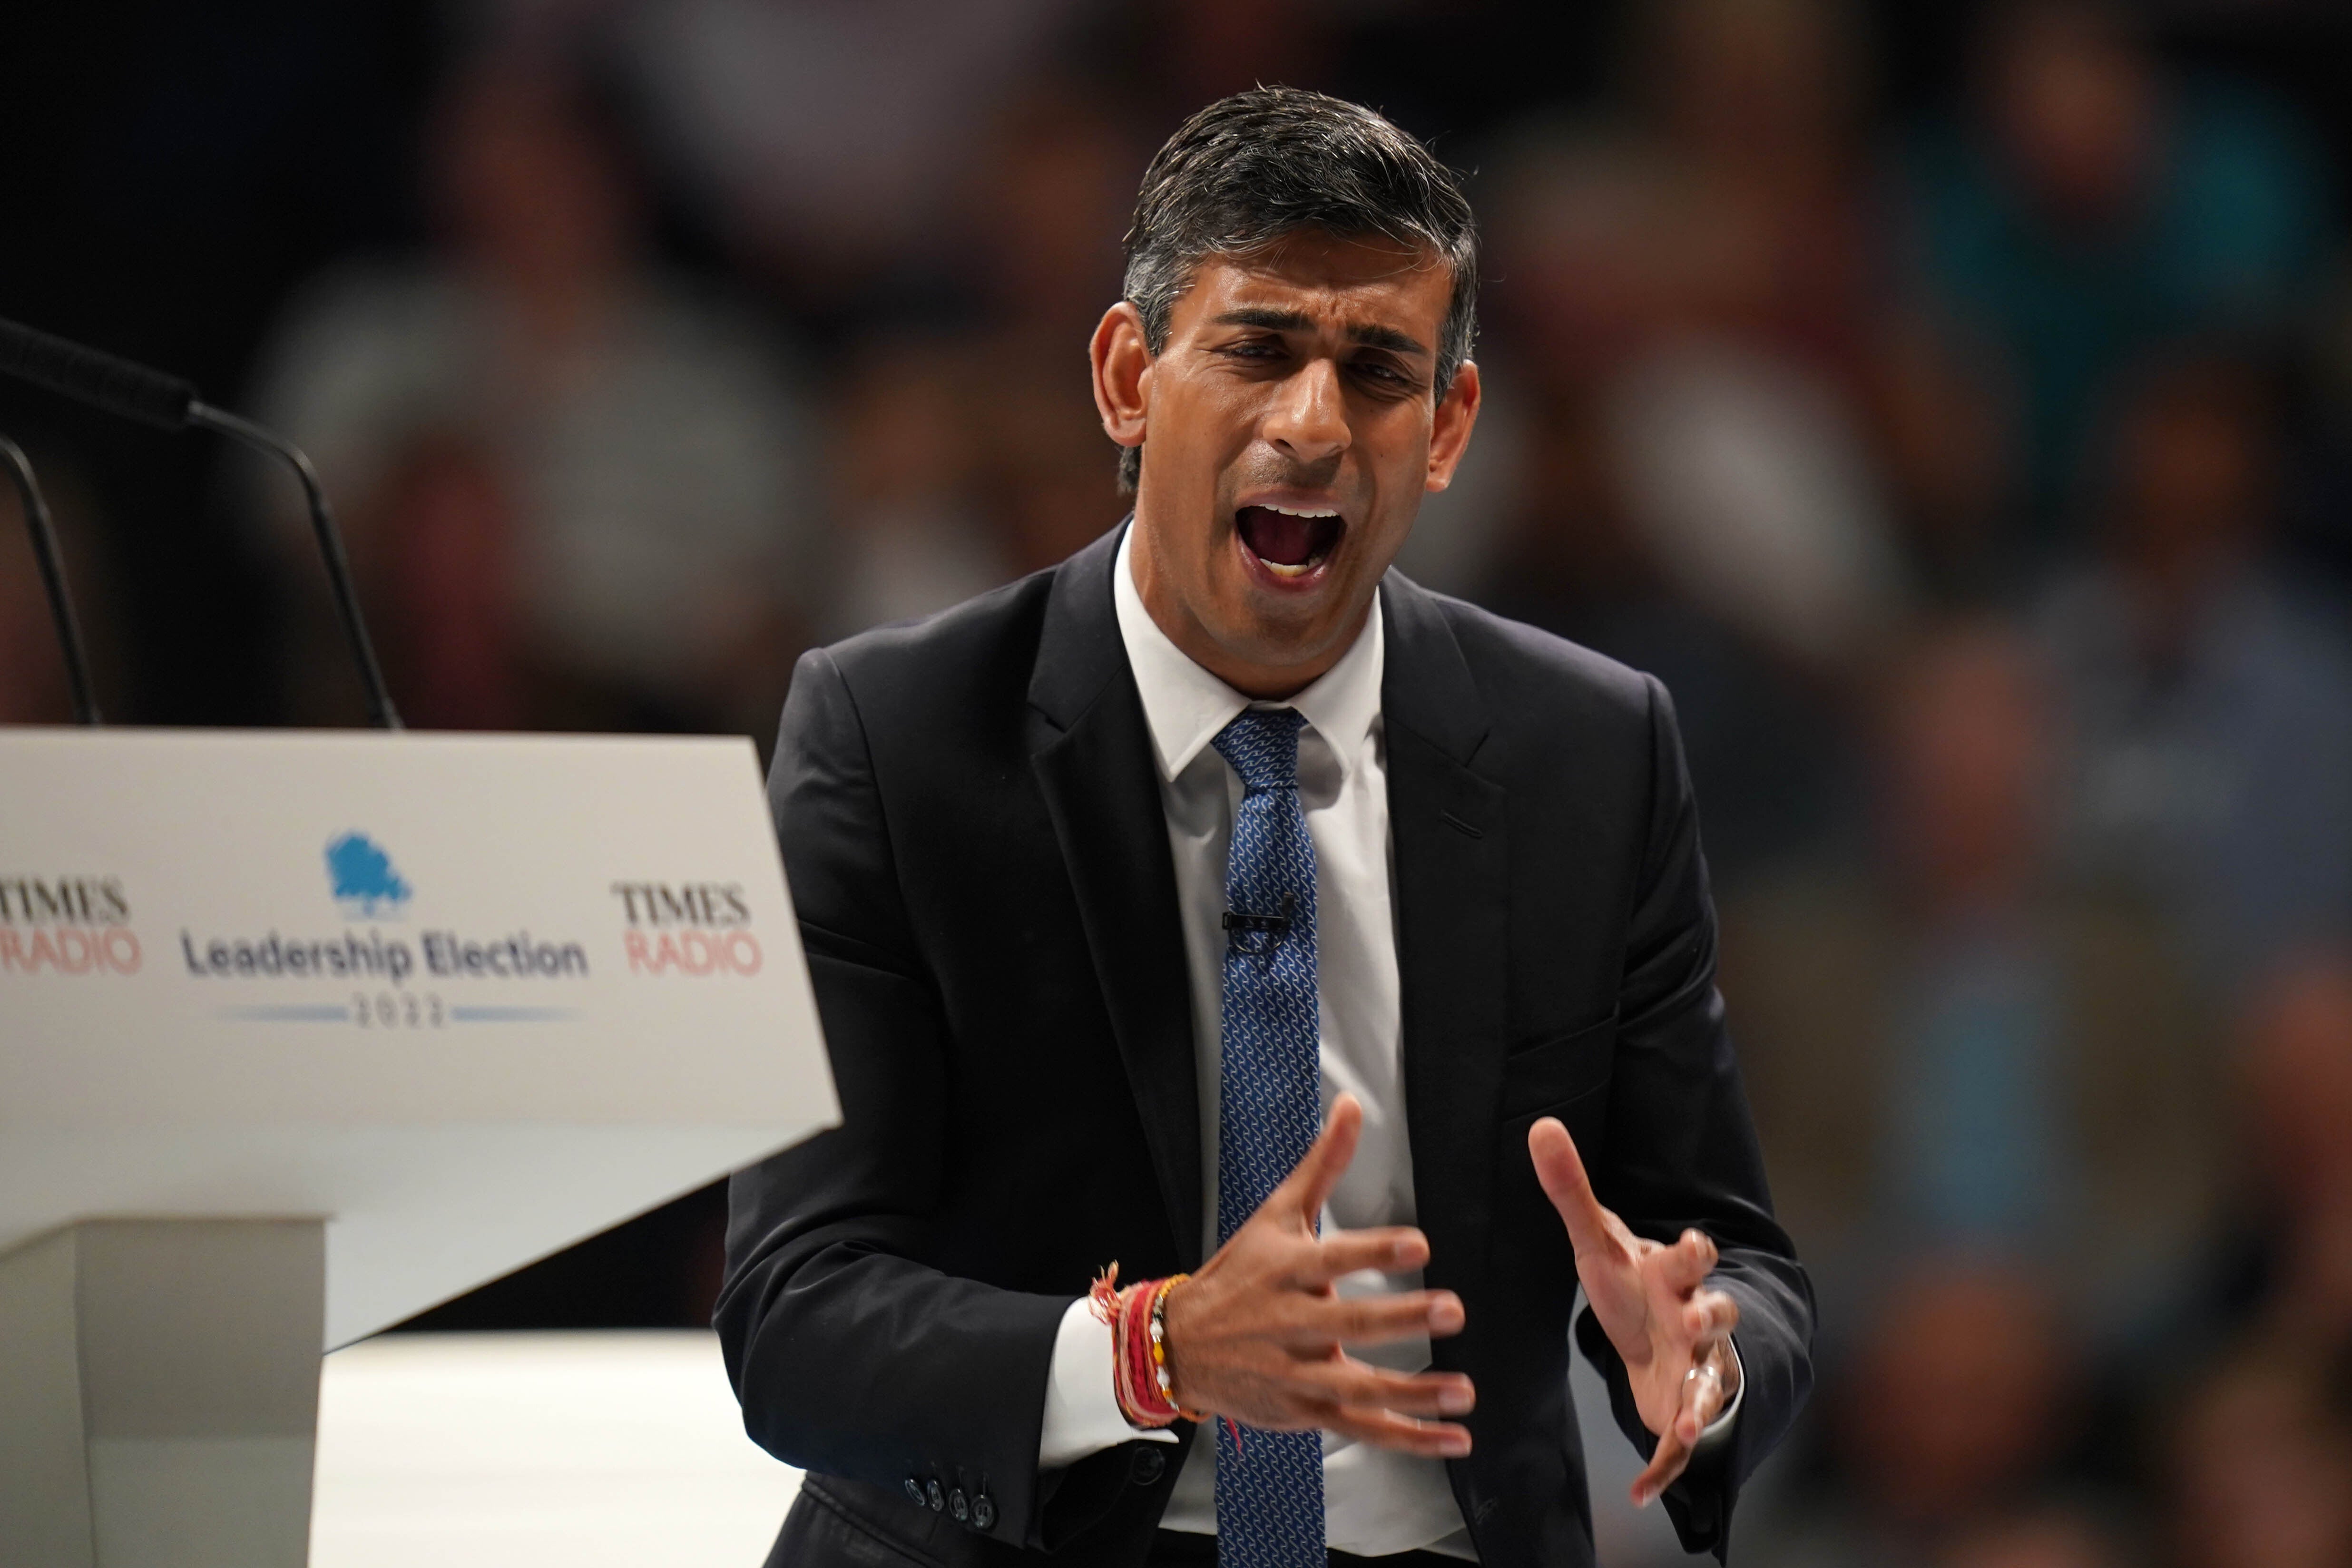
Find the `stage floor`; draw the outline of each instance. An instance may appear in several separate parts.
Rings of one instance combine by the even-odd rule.
[[[328,1357],[322,1376],[311,1568],[758,1568],[798,1486],[799,1473],[764,1455],[746,1439],[712,1334],[684,1332],[404,1334],[369,1341]]]
[[[690,1331],[403,1334],[369,1341],[327,1358],[322,1379],[311,1568],[759,1568],[796,1489],[800,1473],[767,1457],[745,1437],[712,1334]],[[1633,1510],[1624,1495],[1642,1461],[1610,1423],[1601,1379],[1578,1357],[1572,1386],[1583,1426],[1601,1560],[1622,1568],[1685,1562],[1662,1510]]]

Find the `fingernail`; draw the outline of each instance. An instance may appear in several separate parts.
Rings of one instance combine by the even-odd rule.
[[[1428,1322],[1433,1330],[1450,1332],[1461,1327],[1463,1320],[1463,1309],[1458,1300],[1450,1296],[1435,1299],[1431,1304],[1428,1312]]]
[[[1655,1494],[1648,1489],[1637,1487],[1633,1493],[1633,1502],[1637,1509],[1646,1509],[1654,1500]]]
[[[1449,1415],[1460,1415],[1467,1413],[1475,1407],[1475,1394],[1471,1389],[1449,1387],[1440,1391],[1439,1401],[1441,1412]]]
[[[1471,1447],[1471,1440],[1466,1433],[1446,1434],[1440,1443],[1441,1451],[1447,1456],[1458,1458],[1467,1455]]]

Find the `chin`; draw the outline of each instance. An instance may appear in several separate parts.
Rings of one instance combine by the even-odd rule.
[[[1362,606],[1349,604],[1339,581],[1328,576],[1310,592],[1289,589],[1269,593],[1255,582],[1244,582],[1242,592],[1229,601],[1231,615],[1218,639],[1232,655],[1264,669],[1276,670],[1308,664],[1331,652],[1359,617]]]

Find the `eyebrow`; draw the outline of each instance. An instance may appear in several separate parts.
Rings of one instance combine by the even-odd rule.
[[[1255,328],[1271,331],[1292,331],[1311,330],[1317,323],[1303,311],[1262,308],[1241,308],[1214,318],[1215,324]],[[1371,323],[1356,323],[1346,328],[1347,338],[1359,344],[1406,354],[1428,355],[1428,348],[1409,335],[1393,328]]]

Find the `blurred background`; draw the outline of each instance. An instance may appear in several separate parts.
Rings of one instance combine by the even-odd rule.
[[[1465,171],[1486,231],[1485,416],[1457,487],[1430,503],[1402,564],[1414,575],[1659,674],[1681,709],[1724,925],[1722,974],[1780,1204],[1822,1290],[1821,1391],[1739,1521],[1747,1563],[2006,1568],[2284,1568],[2352,1563],[2352,16],[2336,0],[1864,4],[1863,0],[528,0],[471,6],[91,0],[17,16],[0,121],[0,312],[175,371],[305,445],[334,493],[398,701],[416,726],[742,731],[766,749],[796,651],[1053,564],[1121,514],[1086,380],[1085,335],[1119,287],[1119,239],[1144,160],[1192,108],[1256,80],[1320,88],[1378,105]],[[0,387],[0,426],[32,450],[58,512],[110,717],[140,724],[357,724],[363,715],[289,486],[219,445],[144,432]],[[428,1315],[417,1330],[698,1326],[717,1284],[722,1198],[706,1191]],[[0,517],[0,722],[62,722],[68,697],[20,527]],[[1603,1504],[1604,1561],[1652,1562],[1662,1537]]]

